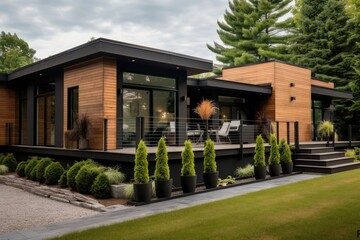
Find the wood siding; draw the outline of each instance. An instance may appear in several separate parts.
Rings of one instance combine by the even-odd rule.
[[[16,144],[17,142],[18,131],[17,130],[17,109],[18,109],[17,105],[16,94],[15,90],[9,88],[5,86],[0,84],[0,110],[1,108],[0,115],[0,145],[4,145],[9,144],[8,140],[8,134],[6,131],[6,125],[7,123],[11,123],[11,142],[10,144]]]
[[[326,82],[314,79],[311,80],[311,85],[322,87],[330,88],[334,88],[334,83],[332,82]]]
[[[116,60],[111,58],[105,58],[101,57],[96,59],[72,66],[65,69],[64,74],[64,129],[67,129],[67,107],[68,88],[79,86],[79,115],[83,114],[87,114],[91,122],[91,126],[89,136],[89,148],[96,150],[103,150],[104,146],[104,119],[108,118],[108,137],[107,141],[108,145],[108,149],[116,149],[116,131],[115,127],[116,121]]]

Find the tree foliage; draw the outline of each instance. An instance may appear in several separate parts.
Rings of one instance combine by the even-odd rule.
[[[264,141],[261,135],[258,135],[256,141],[255,151],[254,160],[254,166],[256,167],[265,166],[265,150]]]
[[[269,161],[269,165],[275,165],[280,163],[280,157],[279,148],[277,142],[277,140],[275,134],[271,134],[270,137],[270,152]]]
[[[181,154],[182,160],[181,176],[196,176],[194,160],[194,154],[191,143],[191,140],[187,140],[186,139],[184,148]]]
[[[0,35],[0,72],[7,73],[32,63],[36,60],[34,56],[36,52],[34,49],[30,48],[27,42],[17,36],[16,34],[6,33],[3,30]]]
[[[285,60],[289,59],[288,51],[286,46],[289,39],[288,31],[292,23],[290,18],[282,20],[285,15],[291,11],[290,0],[233,0],[229,2],[229,10],[225,11],[223,22],[217,22],[219,28],[217,32],[223,44],[223,45],[216,42],[212,45],[207,44],[208,48],[217,55],[216,59],[228,66],[235,66],[272,59]]]
[[[154,173],[156,181],[157,180],[169,180],[170,178],[170,171],[168,163],[168,155],[166,147],[165,139],[163,137],[158,141],[158,145],[156,155],[156,160],[155,173]]]
[[[211,139],[207,139],[209,140],[206,140],[204,149],[203,153],[204,157],[204,163],[203,161],[204,167],[204,172],[216,172],[217,168],[216,161],[216,156],[214,147],[214,143]]]
[[[135,156],[134,176],[134,182],[137,183],[148,183],[150,179],[149,180],[148,166],[147,153],[147,149],[144,141],[142,140],[141,140],[138,145]]]

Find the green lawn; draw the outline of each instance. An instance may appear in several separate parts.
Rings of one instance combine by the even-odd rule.
[[[347,172],[340,173],[258,192],[172,212],[152,216],[109,226],[92,229],[82,232],[70,234],[58,239],[179,239],[262,239],[279,239],[357,239],[357,232],[360,228],[360,169]]]

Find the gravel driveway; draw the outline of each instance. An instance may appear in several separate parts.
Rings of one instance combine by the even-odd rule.
[[[86,209],[69,204],[60,202],[32,194],[17,188],[16,188],[2,184],[0,184],[0,233],[10,232],[14,231],[27,229],[49,224],[62,222],[87,216],[98,214],[99,212],[88,209]]]

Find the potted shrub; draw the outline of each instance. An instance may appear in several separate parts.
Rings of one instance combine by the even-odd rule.
[[[279,150],[276,137],[274,134],[271,134],[270,137],[270,149],[269,164],[269,168],[270,176],[274,177],[275,176],[279,176],[281,173],[280,157]]]
[[[172,183],[173,181],[170,177],[170,171],[168,163],[168,155],[165,142],[165,140],[163,137],[159,139],[158,144],[156,155],[156,163],[154,175],[155,177],[155,184],[156,196],[159,198],[167,198],[171,196],[172,187]]]
[[[87,114],[81,114],[75,126],[75,133],[71,133],[78,137],[79,144],[79,148],[80,150],[84,150],[88,149],[89,142],[88,137],[89,133],[89,129],[91,124],[89,117],[88,118]]]
[[[255,153],[254,158],[254,174],[256,179],[265,179],[266,175],[265,155],[265,150],[264,141],[261,135],[258,135],[256,141]]]
[[[279,146],[280,160],[281,165],[283,174],[291,174],[293,170],[293,163],[291,157],[291,152],[290,147],[285,141],[285,139],[282,139],[280,142]]]
[[[321,136],[326,138],[327,142],[327,146],[329,146],[329,142],[330,138],[334,132],[334,127],[332,122],[328,121],[323,121],[319,123],[317,130],[318,132]]]
[[[208,120],[216,113],[218,109],[215,105],[214,101],[205,99],[203,99],[196,107],[194,110],[195,113],[199,115],[201,119],[206,121],[206,130],[205,128],[206,135],[206,139],[209,139],[208,124]]]
[[[195,192],[196,186],[196,182],[197,178],[195,170],[194,158],[194,154],[192,149],[191,140],[187,140],[186,139],[184,148],[181,154],[182,159],[181,178],[181,184],[183,193],[190,193]]]
[[[134,178],[134,182],[133,186],[134,190],[134,200],[137,202],[148,202],[151,200],[152,190],[152,184],[149,180],[148,166],[147,155],[147,151],[146,146],[143,140],[141,140],[137,148],[135,156]]]
[[[214,143],[211,139],[207,139],[205,144],[204,153],[203,151],[204,159],[204,168],[203,177],[206,188],[213,188],[217,187],[219,174],[217,170],[216,159],[215,161],[216,156],[214,148]]]

